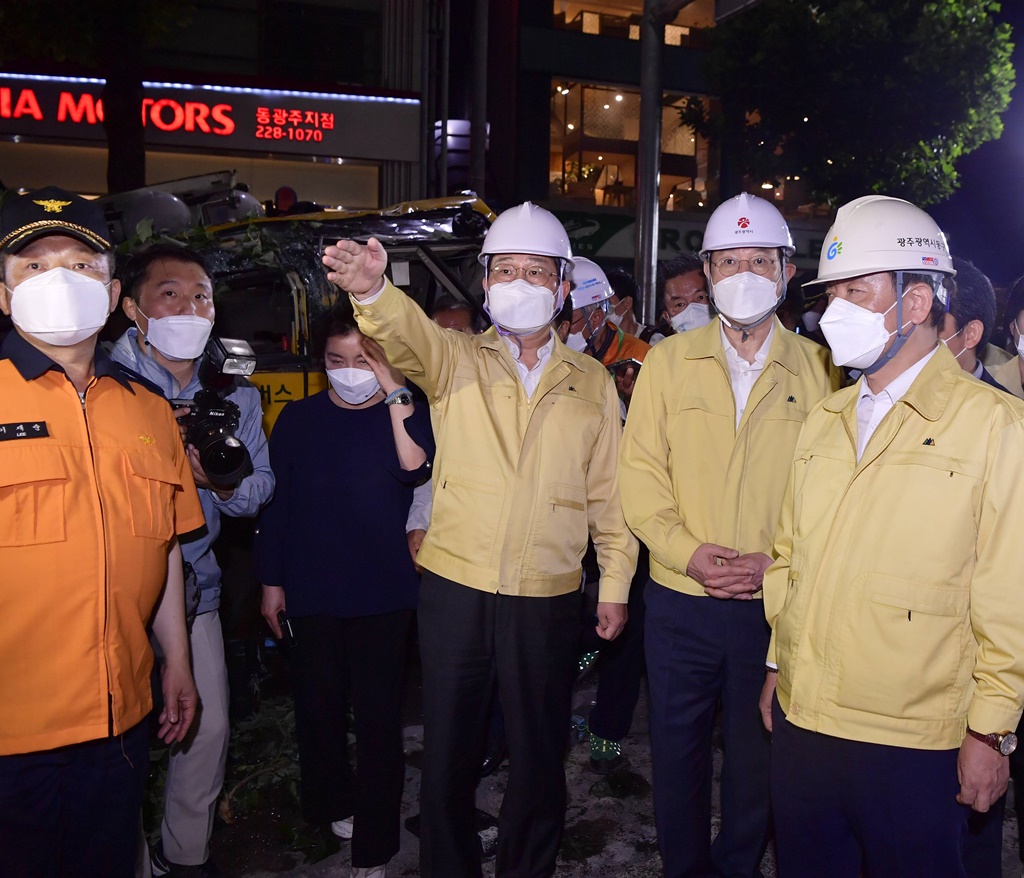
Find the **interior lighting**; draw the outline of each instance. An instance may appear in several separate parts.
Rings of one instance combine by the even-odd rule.
[[[765,182],[760,185],[763,190],[770,190],[775,188],[774,184],[770,182]]]
[[[620,103],[623,99],[623,95],[619,94],[615,94],[615,100]]]
[[[603,107],[606,110],[610,109],[610,105],[608,104],[604,104]]]
[[[567,129],[571,131],[575,129],[575,125],[572,123],[568,123],[567,128]]]
[[[803,116],[803,122],[807,123],[809,120],[809,118],[805,116],[804,118]]]

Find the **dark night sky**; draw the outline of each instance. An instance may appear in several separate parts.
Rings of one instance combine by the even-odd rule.
[[[1001,18],[1013,26],[1014,53],[1012,58],[1018,78],[1010,106],[1004,116],[1004,131],[1000,139],[986,144],[960,161],[961,189],[945,203],[927,208],[946,232],[952,253],[971,260],[997,284],[1006,284],[1024,274],[1024,4],[1017,0],[1003,0]]]

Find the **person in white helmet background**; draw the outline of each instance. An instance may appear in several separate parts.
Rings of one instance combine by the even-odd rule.
[[[471,878],[481,875],[479,842],[475,830],[474,790],[483,752],[485,716],[494,676],[505,715],[509,760],[508,783],[499,816],[496,876],[551,876],[564,826],[566,790],[563,762],[580,619],[580,563],[590,534],[602,569],[596,630],[605,640],[615,639],[626,622],[626,603],[638,547],[621,514],[617,463],[621,432],[618,395],[606,370],[592,359],[569,349],[552,332],[552,322],[568,293],[573,259],[567,234],[554,215],[527,202],[503,212],[488,230],[481,253],[487,309],[495,326],[474,337],[441,329],[384,277],[388,255],[374,238],[366,246],[346,240],[324,250],[329,279],[352,297],[361,331],[380,341],[392,363],[424,390],[430,403],[437,442],[431,524],[416,560],[424,569],[419,602],[419,633],[423,673],[424,747],[421,793],[421,875],[425,878]]]
[[[769,741],[756,714],[769,635],[761,604],[761,586],[786,485],[786,467],[806,413],[839,386],[840,373],[829,365],[827,350],[785,329],[774,315],[791,274],[792,237],[782,216],[771,203],[745,193],[721,204],[708,220],[702,254],[717,315],[709,324],[671,336],[651,350],[639,375],[626,424],[621,461],[622,502],[628,524],[650,550],[651,575],[645,589],[645,649],[649,683],[654,799],[658,841],[667,878],[710,875],[745,878],[757,875],[766,843],[769,817]],[[721,779],[722,827],[711,844],[712,737],[718,703],[722,705],[724,756]]]
[[[570,294],[573,308],[569,334],[565,343],[572,349],[591,356],[611,370],[623,405],[627,409],[639,368],[651,346],[626,332],[610,320],[614,291],[606,275],[599,265],[583,257],[575,257]]]
[[[1024,687],[1024,599],[1017,574],[1024,566],[1019,528],[1024,516],[1024,404],[966,374],[939,338],[955,275],[944,236],[930,215],[905,200],[869,195],[841,207],[821,254],[816,284],[825,285],[831,302],[820,320],[836,364],[861,369],[861,379],[812,408],[797,443],[774,546],[777,559],[764,577],[765,611],[773,630],[761,710],[772,735],[772,794],[779,873],[790,878],[912,876],[963,878],[962,854],[970,808],[984,813],[1005,789]]]

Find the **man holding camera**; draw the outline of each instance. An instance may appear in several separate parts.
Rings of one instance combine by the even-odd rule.
[[[235,484],[218,483],[218,475],[204,470],[199,451],[189,440],[186,427],[181,427],[190,465],[199,492],[207,528],[207,535],[183,548],[184,559],[194,572],[200,589],[200,601],[190,634],[193,669],[201,706],[192,735],[172,751],[167,776],[161,846],[153,853],[153,875],[194,875],[219,874],[208,857],[214,810],[223,782],[229,734],[229,693],[222,632],[218,612],[221,584],[220,570],[212,549],[220,531],[220,514],[251,518],[271,496],[275,485],[263,430],[259,391],[247,382],[240,381],[225,396],[239,408],[239,422],[235,435],[249,452],[253,471]],[[135,255],[123,270],[124,312],[135,325],[119,339],[111,353],[114,359],[157,385],[169,400],[191,400],[203,390],[199,371],[215,317],[212,284],[200,255],[177,245],[157,245]],[[174,412],[180,418],[188,412],[180,406]]]

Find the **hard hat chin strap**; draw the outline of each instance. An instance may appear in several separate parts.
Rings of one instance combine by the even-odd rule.
[[[897,355],[916,328],[915,324],[911,325],[909,332],[904,335],[902,330],[903,326],[902,313],[902,301],[904,293],[904,271],[896,271],[896,293],[897,325],[896,336],[888,351],[871,365],[862,370],[863,375],[870,375],[882,368]]]

